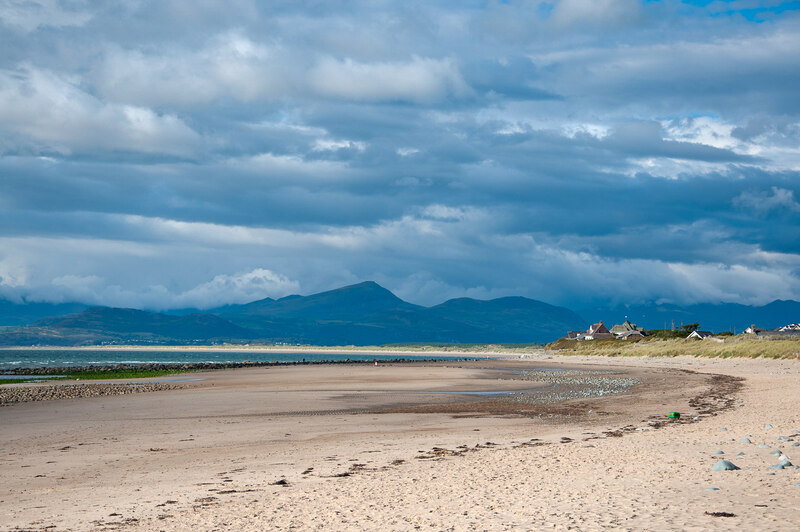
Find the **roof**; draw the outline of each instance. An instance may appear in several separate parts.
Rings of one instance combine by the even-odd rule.
[[[611,333],[617,334],[628,331],[637,331],[639,330],[637,326],[626,319],[622,324],[614,325],[611,329]]]
[[[591,335],[601,333],[611,333],[604,324],[603,321],[601,321],[595,324],[594,324],[588,329],[587,334]]]
[[[714,336],[713,332],[709,331],[697,331],[697,330],[692,332],[689,336],[690,337],[697,337],[701,338],[712,337]]]

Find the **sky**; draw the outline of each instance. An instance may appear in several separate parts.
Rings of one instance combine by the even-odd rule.
[[[16,301],[70,301],[158,310],[211,307],[297,293],[308,294],[371,279],[411,302],[430,305],[455,297],[492,298],[517,294],[572,308],[653,302],[765,304],[775,299],[800,299],[800,1],[746,0],[721,1],[637,0],[416,1],[0,0],[0,296]]]

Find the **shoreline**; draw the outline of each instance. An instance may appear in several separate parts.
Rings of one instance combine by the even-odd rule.
[[[492,351],[448,350],[438,349],[399,349],[383,348],[379,346],[351,347],[333,347],[315,346],[311,347],[295,346],[256,346],[250,347],[234,346],[154,346],[133,345],[129,346],[94,346],[78,347],[42,346],[0,347],[0,351],[92,351],[103,352],[128,351],[155,352],[159,351],[176,352],[212,352],[255,353],[285,353],[338,354],[343,355],[354,354],[394,354],[414,356],[432,355],[437,356],[472,356],[520,358],[529,353],[522,353],[498,350]],[[530,353],[535,354],[544,349]]]

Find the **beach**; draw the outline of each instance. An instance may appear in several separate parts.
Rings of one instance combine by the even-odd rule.
[[[258,530],[518,530],[523,529],[624,530],[796,530],[800,525],[800,469],[769,469],[778,463],[776,448],[800,464],[800,378],[798,361],[750,359],[562,357],[543,354],[525,358],[433,363],[324,365],[252,368],[192,373],[188,381],[178,377],[141,380],[170,387],[140,393],[22,402],[0,408],[3,459],[0,463],[0,525],[3,529]],[[719,459],[730,460],[742,469],[735,471],[711,471]],[[677,421],[666,417],[671,410],[682,413]]]

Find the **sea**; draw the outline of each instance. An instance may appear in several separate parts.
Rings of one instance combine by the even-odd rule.
[[[402,359],[407,360],[472,360],[476,357],[430,355],[422,354],[372,353],[368,352],[343,354],[339,353],[290,351],[285,352],[242,350],[197,351],[176,349],[152,350],[55,349],[0,349],[0,372],[23,368],[68,367],[93,365],[104,366],[122,364],[232,363],[249,361],[254,362],[270,362],[289,363],[300,362],[381,361]]]

